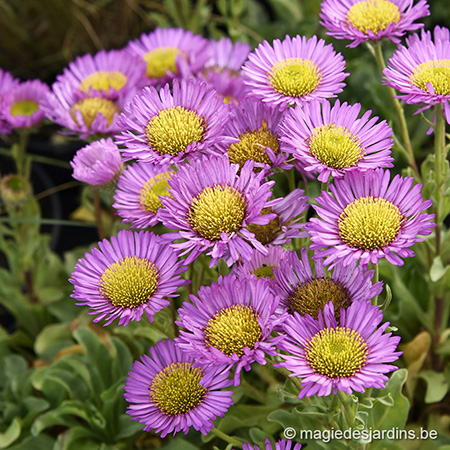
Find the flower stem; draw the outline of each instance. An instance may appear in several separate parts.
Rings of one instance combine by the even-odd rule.
[[[374,273],[372,281],[372,284],[374,284],[378,282],[379,280],[379,269],[378,264],[376,264],[370,263],[371,269],[372,267],[374,269]],[[371,300],[371,304],[373,305],[377,305],[378,303],[378,295]]]
[[[402,104],[396,97],[396,91],[391,86],[387,86],[394,108],[397,117],[400,124],[400,128],[403,141],[403,146],[406,151],[406,155],[413,170],[417,180],[420,181],[420,173],[417,166],[414,155],[404,112]],[[382,74],[386,66],[382,52],[381,41],[377,41],[370,46],[375,51],[371,52],[374,56],[378,67]]]
[[[435,233],[436,239],[436,255],[440,255],[441,249],[441,231],[443,219],[443,207],[445,187],[444,171],[445,157],[445,123],[443,115],[443,104],[439,102],[436,106],[435,145],[435,157],[436,201],[436,229]]]
[[[290,192],[294,191],[296,187],[295,178],[295,174],[294,172],[295,168],[290,169],[292,170],[286,171],[286,176],[287,174],[289,188]]]
[[[354,426],[355,418],[355,414],[349,400],[349,395],[339,390],[337,396],[340,402],[342,407],[343,415],[346,426],[347,429],[351,427],[353,428]]]
[[[302,385],[300,379],[294,376],[290,376],[291,372],[287,369],[283,367],[275,366],[273,361],[269,358],[265,360],[269,366],[272,367],[277,371],[283,375],[288,379],[291,380],[294,385],[300,390],[302,389]]]
[[[214,427],[211,431],[211,432],[224,441],[236,446],[242,449],[242,442],[235,438],[230,436]]]
[[[99,191],[97,189],[93,189],[93,196],[95,213],[97,228],[100,240],[103,240],[105,237],[104,229],[103,225],[102,214]]]

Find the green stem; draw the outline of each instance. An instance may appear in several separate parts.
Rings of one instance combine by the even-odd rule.
[[[443,103],[436,104],[435,145],[435,168],[436,190],[436,228],[435,232],[436,240],[436,255],[440,255],[441,249],[441,231],[443,219],[443,207],[445,187],[444,173],[445,153],[445,124],[443,114]]]
[[[29,134],[28,130],[19,130],[19,141],[17,145],[17,151],[12,153],[15,154],[15,160],[18,174],[23,176],[27,178],[26,152]]]
[[[94,207],[95,211],[95,215],[98,233],[100,240],[104,240],[105,236],[102,217],[102,212],[101,208],[100,195],[98,190],[94,188],[93,191]]]
[[[406,155],[418,181],[420,181],[420,174],[415,159],[410,138],[406,120],[402,104],[396,97],[396,91],[391,86],[387,86],[394,108],[397,117],[400,124],[400,128],[403,141],[403,146],[406,151]],[[374,51],[372,53],[382,74],[386,66],[382,52],[381,41],[377,41],[371,45]]]
[[[295,175],[294,170],[295,170],[294,168],[292,169],[286,172],[286,173],[288,180],[289,189],[291,192],[296,189]]]
[[[11,223],[30,224],[53,225],[71,226],[86,227],[95,227],[96,225],[92,223],[59,219],[49,219],[41,218],[37,219],[31,218],[9,217],[0,217],[0,223]]]
[[[378,264],[376,264],[370,263],[370,266],[373,270],[374,268],[374,275],[372,280],[372,284],[374,284],[378,282],[379,280],[379,269]],[[378,303],[378,295],[371,300],[371,304],[373,305],[377,305]]]
[[[266,403],[266,397],[261,391],[256,388],[250,383],[242,376],[241,379],[241,383],[244,388],[248,392],[249,396],[258,401],[259,403],[264,404]]]
[[[277,371],[283,375],[288,379],[291,380],[294,385],[300,390],[302,389],[302,385],[300,379],[294,376],[291,376],[292,374],[289,370],[283,367],[279,367],[274,365],[274,361],[271,361],[273,360],[267,358],[266,361],[269,366],[274,368]]]
[[[216,428],[211,429],[211,433],[215,435],[224,441],[236,446],[242,449],[242,442],[235,438],[230,436],[227,434],[221,431]]]
[[[344,419],[346,426],[347,429],[351,427],[352,427],[353,429],[355,420],[354,413],[352,406],[350,404],[349,395],[339,390],[337,396],[342,406]]]

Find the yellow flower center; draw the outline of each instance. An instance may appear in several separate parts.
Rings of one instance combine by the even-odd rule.
[[[127,79],[126,75],[121,72],[117,71],[98,71],[93,73],[88,76],[80,83],[79,90],[85,92],[89,94],[90,90],[91,89],[108,92],[111,88],[116,91],[118,91],[126,85]]]
[[[269,223],[265,225],[250,224],[246,227],[249,231],[255,234],[255,238],[264,245],[266,245],[273,241],[281,229],[281,222],[278,216],[276,218],[272,219]],[[271,208],[263,208],[263,209],[260,215],[264,215],[269,214],[273,212]]]
[[[146,182],[142,189],[140,190],[139,199],[139,204],[142,210],[155,213],[162,207],[161,196],[170,196],[168,189],[170,186],[168,181],[174,173],[174,171],[167,171],[157,175]]]
[[[38,103],[34,101],[30,100],[22,100],[14,103],[11,107],[10,111],[11,115],[16,116],[20,115],[23,116],[30,116],[37,111],[38,111],[39,107]]]
[[[434,60],[421,64],[415,68],[410,78],[412,84],[424,91],[430,93],[427,84],[431,84],[436,95],[450,95],[450,59],[445,60]]]
[[[386,29],[391,23],[398,23],[401,17],[398,7],[390,1],[386,0],[370,0],[366,1],[361,1],[353,5],[349,10],[347,14],[347,25],[351,25],[366,34],[368,34],[368,30],[375,34]]]
[[[381,249],[393,242],[398,234],[404,218],[397,206],[383,198],[369,196],[371,197],[362,197],[347,205],[343,212],[340,215],[338,223],[340,236],[350,247],[367,250]]]
[[[296,311],[302,316],[308,314],[317,319],[320,311],[331,301],[333,302],[336,317],[339,318],[340,314],[340,308],[347,308],[350,304],[350,300],[347,292],[341,283],[337,282],[327,276],[326,278],[316,278],[298,285],[287,300],[289,304],[289,312],[292,313]]]
[[[321,330],[306,343],[306,358],[315,373],[321,374],[331,378],[347,377],[351,377],[364,366],[368,355],[368,347],[364,340],[358,332],[349,328],[341,327],[335,328],[326,328]]]
[[[90,97],[77,101],[71,108],[71,118],[80,126],[76,118],[76,111],[80,111],[84,122],[88,129],[91,129],[92,124],[99,113],[107,119],[107,126],[111,125],[115,115],[121,112],[118,106],[111,100],[99,97]]]
[[[253,272],[256,276],[258,278],[262,278],[269,277],[272,279],[276,278],[274,276],[273,270],[275,266],[267,265],[263,264],[263,265],[254,271]]]
[[[170,72],[177,75],[176,59],[177,55],[183,53],[178,48],[170,47],[160,47],[146,53],[143,58],[147,65],[147,76],[150,78],[161,78],[165,76]]]
[[[234,305],[228,308],[224,308],[215,314],[208,322],[205,328],[206,344],[218,349],[228,356],[232,356],[235,352],[240,358],[244,353],[244,346],[252,350],[261,337],[261,329],[257,319],[258,317],[251,307],[242,305]]]
[[[134,256],[122,259],[108,266],[102,275],[100,281],[100,291],[103,296],[111,302],[114,306],[126,308],[135,308],[147,302],[156,290],[159,276],[158,271],[154,264],[146,259],[142,259]]]
[[[270,164],[270,159],[266,152],[265,148],[269,147],[277,154],[279,150],[279,143],[276,135],[271,132],[267,127],[267,123],[263,123],[261,128],[240,134],[239,137],[240,141],[229,146],[227,150],[229,157],[231,163],[238,163],[242,167],[248,159],[256,162]]]
[[[313,92],[318,86],[322,77],[319,67],[313,62],[307,59],[293,58],[289,58],[278,62],[273,66],[269,75],[270,83],[274,89],[284,95],[294,97],[300,97]]]
[[[149,145],[156,151],[162,155],[168,154],[171,155],[177,155],[186,150],[187,146],[195,142],[199,143],[203,138],[206,125],[205,120],[195,112],[179,106],[159,111],[159,115],[152,118],[148,124],[145,130]]]
[[[341,126],[337,126],[333,123],[320,126],[314,129],[312,136],[308,139],[308,143],[311,154],[322,163],[334,169],[341,169],[345,167],[350,167],[355,166],[362,157],[363,150],[360,145],[360,141],[358,137],[353,135],[352,132]]]
[[[246,211],[246,199],[239,191],[227,185],[215,185],[212,187],[207,187],[199,194],[193,200],[188,213],[187,219],[194,230],[198,232],[201,236],[211,241],[219,240],[222,232],[230,234],[239,230],[245,217]]]
[[[207,389],[202,386],[200,382],[204,374],[201,368],[193,368],[191,363],[173,363],[162,370],[155,376],[150,387],[150,400],[165,414],[175,416],[189,412],[199,405],[204,399],[206,395]]]

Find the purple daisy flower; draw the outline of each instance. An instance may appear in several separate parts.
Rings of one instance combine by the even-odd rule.
[[[174,80],[173,85],[173,95],[168,84],[158,92],[154,87],[147,87],[128,104],[120,119],[120,125],[125,129],[120,136],[116,136],[116,141],[126,147],[122,152],[125,160],[137,159],[147,162],[164,164],[169,163],[177,164],[195,152],[208,150],[223,141],[223,127],[228,118],[228,108],[215,91],[209,90],[205,82],[194,80]]]
[[[248,229],[249,225],[263,225],[275,218],[275,214],[260,215],[263,208],[272,206],[274,202],[268,200],[271,194],[269,188],[276,182],[272,181],[265,182],[265,172],[255,173],[253,169],[253,162],[249,161],[245,164],[238,175],[239,167],[236,163],[231,165],[226,154],[221,157],[201,158],[197,159],[190,165],[184,165],[170,181],[169,195],[161,199],[164,209],[160,210],[160,219],[166,227],[178,230],[178,232],[164,234],[169,239],[184,239],[184,242],[171,244],[175,248],[184,250],[183,254],[191,252],[185,263],[190,264],[204,251],[209,250],[207,254],[212,256],[211,266],[217,263],[219,258],[225,258],[229,266],[240,258],[247,260],[251,258],[252,246],[264,253],[268,252]]]
[[[164,341],[160,341],[149,350],[149,355],[142,355],[139,361],[135,361],[126,381],[124,398],[129,403],[127,411],[132,420],[136,420],[145,425],[144,431],[154,430],[164,438],[167,434],[182,431],[187,434],[191,426],[205,435],[214,427],[212,420],[223,415],[233,403],[231,396],[234,392],[222,390],[231,385],[231,380],[227,379],[230,371],[224,366],[207,367],[198,364],[195,359],[182,352],[170,339]]]
[[[414,252],[409,248],[416,242],[425,240],[418,235],[430,235],[435,224],[431,221],[436,215],[422,212],[432,205],[431,199],[424,201],[420,192],[422,184],[413,185],[414,178],[404,178],[396,175],[391,182],[389,170],[376,169],[363,172],[349,172],[341,179],[337,179],[329,186],[331,193],[325,192],[315,200],[319,206],[312,205],[321,219],[313,218],[305,226],[313,242],[309,248],[316,251],[315,258],[326,257],[324,265],[340,262],[346,267],[354,260],[361,260],[361,264],[366,265],[370,262],[376,264],[380,258],[384,257],[393,265],[404,265],[401,258],[414,256]]]
[[[106,320],[106,326],[119,317],[119,325],[126,325],[131,321],[140,321],[144,312],[152,323],[154,314],[170,303],[165,297],[177,297],[176,291],[179,287],[190,282],[179,277],[187,268],[178,259],[178,253],[173,251],[161,237],[149,232],[141,232],[137,233],[127,230],[121,230],[117,235],[98,243],[99,249],[94,248],[79,260],[69,281],[75,286],[72,297],[79,301],[76,305],[89,306],[91,310],[88,314],[98,314],[94,322]]]
[[[393,133],[385,120],[377,123],[378,117],[374,117],[370,119],[371,111],[367,111],[362,117],[357,118],[362,106],[358,103],[354,105],[341,104],[338,99],[332,108],[328,101],[321,102],[315,101],[306,104],[301,108],[292,109],[287,113],[281,128],[282,133],[281,140],[292,147],[291,152],[305,172],[318,173],[318,181],[327,182],[330,176],[335,177],[342,177],[347,171],[374,169],[378,167],[393,167],[393,159],[390,155],[394,141],[392,137]]]
[[[213,282],[210,286],[201,286],[196,295],[190,295],[190,302],[184,302],[182,307],[178,310],[180,321],[176,323],[186,330],[180,330],[180,337],[175,339],[177,345],[188,354],[199,359],[206,364],[226,364],[231,367],[236,366],[234,378],[234,384],[239,385],[241,369],[249,371],[251,364],[255,361],[262,365],[266,364],[265,354],[275,355],[277,346],[285,336],[270,337],[273,329],[286,318],[286,314],[275,314],[280,298],[274,294],[265,280],[254,278],[240,281],[233,273],[223,277],[219,276],[218,283]]]
[[[122,131],[117,122],[120,114],[124,105],[124,99],[120,97],[116,99],[112,99],[99,96],[84,96],[80,99],[80,92],[74,88],[70,82],[55,82],[52,87],[52,93],[48,94],[42,107],[47,117],[54,122],[68,129],[68,133],[74,134],[77,133],[83,139],[96,134],[107,135],[112,135]]]
[[[244,100],[246,92],[246,86],[241,74],[241,67],[248,55],[251,49],[250,45],[239,41],[233,43],[230,38],[225,37],[217,41],[209,40],[208,51],[209,58],[205,63],[205,69],[198,75],[203,79],[223,97],[224,102],[236,104]]]
[[[126,49],[130,53],[138,56],[143,59],[147,66],[146,73],[151,85],[162,85],[176,78],[186,78],[194,75],[203,68],[208,56],[207,46],[208,42],[205,38],[180,28],[157,28],[149,34],[142,34],[139,39],[130,42]]]
[[[56,84],[60,84],[65,85],[70,84],[74,90],[79,92],[80,98],[85,97],[103,97],[113,99],[121,96],[126,101],[131,98],[134,94],[146,84],[147,80],[145,73],[147,68],[141,58],[131,54],[124,50],[114,50],[108,51],[102,50],[94,55],[87,54],[77,58],[64,70],[63,74],[58,76]]]
[[[338,262],[331,273],[324,269],[323,261],[320,257],[314,262],[315,269],[313,274],[306,248],[301,248],[301,260],[295,252],[287,252],[288,256],[273,270],[275,281],[274,291],[281,297],[280,308],[286,308],[292,315],[295,311],[302,316],[308,314],[317,320],[320,311],[332,300],[336,317],[339,318],[341,308],[347,309],[354,302],[361,302],[368,301],[382,292],[383,282],[372,284],[373,270],[365,271],[354,261],[345,267]]]
[[[150,163],[138,162],[127,167],[119,177],[117,188],[114,196],[115,202],[112,206],[117,210],[117,214],[123,218],[123,222],[131,222],[133,228],[145,228],[153,226],[159,221],[159,210],[162,206],[160,197],[169,195],[168,189],[169,185],[168,180],[176,173],[167,165],[158,166]]]
[[[290,252],[288,250],[284,250],[281,246],[272,246],[268,248],[267,256],[254,249],[250,260],[236,265],[233,270],[239,279],[244,279],[250,277],[263,278],[268,281],[271,287],[274,287],[276,281],[274,278],[274,269],[280,267],[281,261],[287,259]]]
[[[10,126],[7,122],[3,120],[1,112],[2,106],[1,106],[4,96],[15,87],[19,85],[20,81],[12,76],[9,72],[5,71],[0,68],[0,134],[8,134],[12,131]]]
[[[319,100],[336,96],[336,94],[342,92],[344,85],[343,81],[349,74],[344,72],[345,62],[341,54],[334,51],[331,44],[325,45],[325,41],[314,36],[309,39],[298,35],[292,39],[289,35],[282,41],[275,39],[272,46],[266,41],[260,44],[254,52],[249,54],[248,60],[243,67],[246,82],[249,87],[249,94],[259,100],[283,108],[293,104],[301,105],[315,99]]]
[[[297,188],[292,191],[284,198],[274,200],[278,202],[272,206],[266,206],[261,213],[261,218],[268,214],[276,216],[266,224],[251,224],[247,227],[255,236],[257,240],[265,246],[282,245],[289,243],[292,239],[297,238],[307,237],[308,235],[303,229],[305,225],[301,220],[299,216],[309,208],[308,201],[309,197],[305,195],[305,191]]]
[[[284,321],[283,328],[286,333],[285,339],[279,344],[279,348],[289,354],[279,354],[285,361],[276,364],[291,371],[293,376],[301,378],[302,384],[298,397],[317,395],[326,396],[342,391],[350,394],[354,391],[362,392],[371,387],[383,389],[388,378],[385,374],[398,368],[393,365],[385,364],[397,360],[401,353],[395,351],[401,337],[391,337],[391,333],[383,333],[389,326],[388,322],[377,328],[382,319],[382,312],[378,307],[367,302],[356,302],[351,304],[347,310],[341,309],[339,322],[335,317],[333,304],[330,302],[319,314],[318,321],[307,315],[302,317],[296,312]]]
[[[78,180],[93,186],[103,186],[115,181],[119,175],[123,168],[120,151],[111,138],[97,140],[95,142],[78,150],[70,164],[73,169],[73,177]]]
[[[430,31],[422,31],[421,37],[417,34],[409,37],[407,41],[407,47],[400,45],[388,62],[388,66],[383,72],[386,78],[385,83],[396,89],[401,93],[398,97],[408,104],[420,104],[425,105],[416,112],[418,113],[436,104],[443,103],[444,111],[447,122],[450,123],[450,33],[448,29],[436,26],[434,30],[434,41]]]
[[[0,114],[3,120],[8,124],[7,126],[13,129],[31,128],[39,123],[45,118],[45,114],[41,107],[43,102],[50,91],[47,85],[38,80],[30,80],[11,87],[11,90],[5,94],[0,104]]]
[[[274,450],[300,450],[301,448],[301,444],[297,443],[292,448],[292,443],[294,443],[290,440],[286,441],[287,440],[283,439],[275,443],[275,448]],[[260,450],[258,446],[249,444],[244,442],[242,443],[243,449],[244,450]],[[273,450],[273,446],[272,445],[269,439],[265,439],[265,445],[264,450]]]
[[[280,126],[285,114],[278,109],[252,99],[241,101],[238,106],[232,107],[230,119],[227,123],[224,132],[226,137],[225,144],[227,145],[226,152],[227,152],[231,163],[237,163],[242,167],[247,160],[254,160],[256,169],[277,167],[286,170],[293,167],[286,163],[289,155],[286,151],[286,145],[280,140],[279,135]]]
[[[364,42],[386,38],[391,40],[396,44],[400,43],[400,39],[408,31],[416,30],[423,27],[423,23],[413,23],[418,19],[429,15],[429,7],[426,0],[419,0],[414,6],[412,0],[324,0],[321,6],[320,23],[328,30],[328,34],[338,39],[349,39],[353,41],[347,46],[353,48]]]

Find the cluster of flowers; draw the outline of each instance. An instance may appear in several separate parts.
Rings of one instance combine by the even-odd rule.
[[[32,97],[32,87],[22,88],[30,97],[11,95],[18,83],[6,73],[0,72],[0,92],[11,91],[0,103],[3,130],[19,128],[6,112],[31,120],[37,110],[68,130],[94,141],[77,152],[73,161],[74,177],[92,186],[113,186],[116,213],[132,228],[102,241],[79,261],[72,275],[73,297],[108,325],[116,319],[124,326],[147,315],[149,321],[176,296],[178,288],[190,282],[181,276],[205,252],[212,266],[225,259],[232,272],[200,290],[178,309],[180,336],[157,344],[133,366],[125,387],[130,416],[164,436],[193,427],[206,435],[213,427],[212,420],[224,414],[232,403],[230,385],[239,385],[242,369],[249,371],[252,363],[266,364],[267,360],[301,378],[299,397],[382,388],[400,353],[395,350],[400,339],[387,332],[380,308],[369,301],[382,291],[382,282],[373,283],[369,265],[383,258],[396,265],[403,264],[402,258],[415,255],[409,247],[431,233],[433,215],[424,212],[432,203],[423,199],[413,178],[390,177],[392,130],[369,111],[359,117],[361,105],[328,101],[344,90],[345,60],[321,39],[297,36],[260,44],[252,53],[248,45],[224,38],[214,43],[182,29],[158,29],[132,42],[126,48],[77,58],[58,78],[50,91]],[[385,81],[403,93],[405,102],[429,105],[444,102],[448,119],[450,41],[447,29],[436,28],[433,41],[428,31],[408,38],[407,47],[399,47],[385,71]],[[406,32],[422,26],[413,22],[429,13],[425,0],[413,6],[407,0],[323,1],[321,23],[337,38],[353,39],[353,45],[386,37],[396,41]],[[312,204],[318,216],[304,221],[309,198],[297,187],[284,198],[274,197],[272,174],[292,169],[292,163],[306,181],[314,177],[330,186]],[[310,237],[314,269],[305,247],[298,253],[286,249],[292,238]],[[159,236],[146,229],[160,222],[171,231]]]

